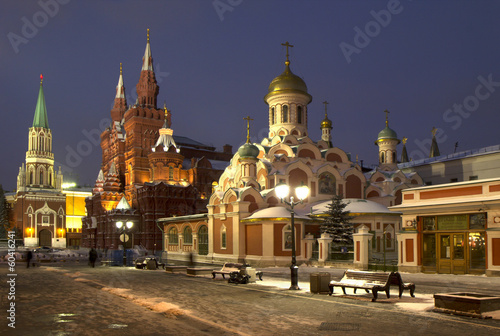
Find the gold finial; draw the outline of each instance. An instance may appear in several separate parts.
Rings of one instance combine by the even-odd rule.
[[[325,118],[327,118],[327,105],[330,104],[326,101],[323,102],[323,103],[325,106]]]
[[[150,41],[150,39],[149,34],[150,30],[148,27],[147,32],[147,43],[151,42]]]
[[[433,136],[434,138],[437,132],[437,128],[433,127],[431,131]]]
[[[288,66],[290,64],[289,57],[289,47],[295,47],[292,45],[290,45],[288,41],[286,42],[281,44],[281,45],[286,46],[287,53],[286,54],[286,60],[285,64]]]
[[[402,140],[403,145],[405,145],[408,139],[407,139],[405,136]]]
[[[40,74],[40,83],[42,86],[43,78],[43,74]]]
[[[242,119],[247,120],[247,143],[250,143],[250,121],[253,121],[253,119],[251,119],[248,115],[247,117]]]
[[[122,75],[122,63],[120,63],[120,75]]]
[[[386,113],[386,127],[388,127],[388,114],[390,113],[387,109],[383,112]]]

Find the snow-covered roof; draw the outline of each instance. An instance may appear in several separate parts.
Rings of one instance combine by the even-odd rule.
[[[225,170],[226,167],[228,167],[229,163],[228,161],[217,160],[213,160],[209,159],[209,161],[211,164],[213,169],[220,170]]]
[[[291,212],[287,208],[279,206],[275,206],[277,207],[264,208],[266,209],[259,210],[255,212],[250,216],[245,219],[245,220],[254,219],[277,218],[290,218],[291,216]],[[295,215],[295,219],[303,219],[310,220],[310,217],[304,215],[300,215],[296,213]]]
[[[362,199],[357,199],[352,198],[348,199],[343,199],[343,202],[348,204],[344,210],[352,213],[373,214],[387,214],[394,215],[396,212],[391,211],[385,206],[381,204],[368,200]],[[331,200],[326,200],[315,203],[311,207],[306,207],[306,209],[310,209],[310,214],[315,215],[319,215],[325,213],[328,209],[327,205],[331,204]]]

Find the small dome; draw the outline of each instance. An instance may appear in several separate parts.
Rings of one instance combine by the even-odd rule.
[[[250,143],[245,143],[245,144],[241,146],[238,150],[238,155],[239,153],[240,158],[257,158],[260,152],[259,148],[256,146]]]
[[[332,121],[330,120],[325,116],[325,119],[321,122],[321,126],[322,130],[324,128],[330,128],[331,130],[332,126]]]
[[[383,129],[383,130],[379,132],[377,140],[386,139],[393,139],[398,140],[396,132],[387,126]]]

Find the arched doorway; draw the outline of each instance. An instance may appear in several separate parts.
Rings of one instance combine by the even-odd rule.
[[[208,255],[208,240],[209,242],[208,235],[208,227],[204,225],[202,226],[201,226],[198,232],[198,254],[201,255]]]
[[[48,229],[44,229],[39,232],[39,246],[52,246],[52,235],[51,231],[47,230]]]

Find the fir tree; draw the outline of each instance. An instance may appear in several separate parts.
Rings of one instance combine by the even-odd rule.
[[[5,197],[4,191],[2,185],[0,185],[0,239],[3,239],[7,238],[7,230],[8,232],[10,226],[9,221],[9,209],[7,201]]]
[[[353,242],[352,236],[353,228],[350,222],[353,218],[349,216],[350,212],[345,210],[347,204],[342,201],[342,197],[337,195],[332,198],[332,202],[327,206],[328,210],[324,213],[327,215],[324,220],[320,228],[321,233],[330,233],[333,239],[333,243],[342,244],[352,244]]]

